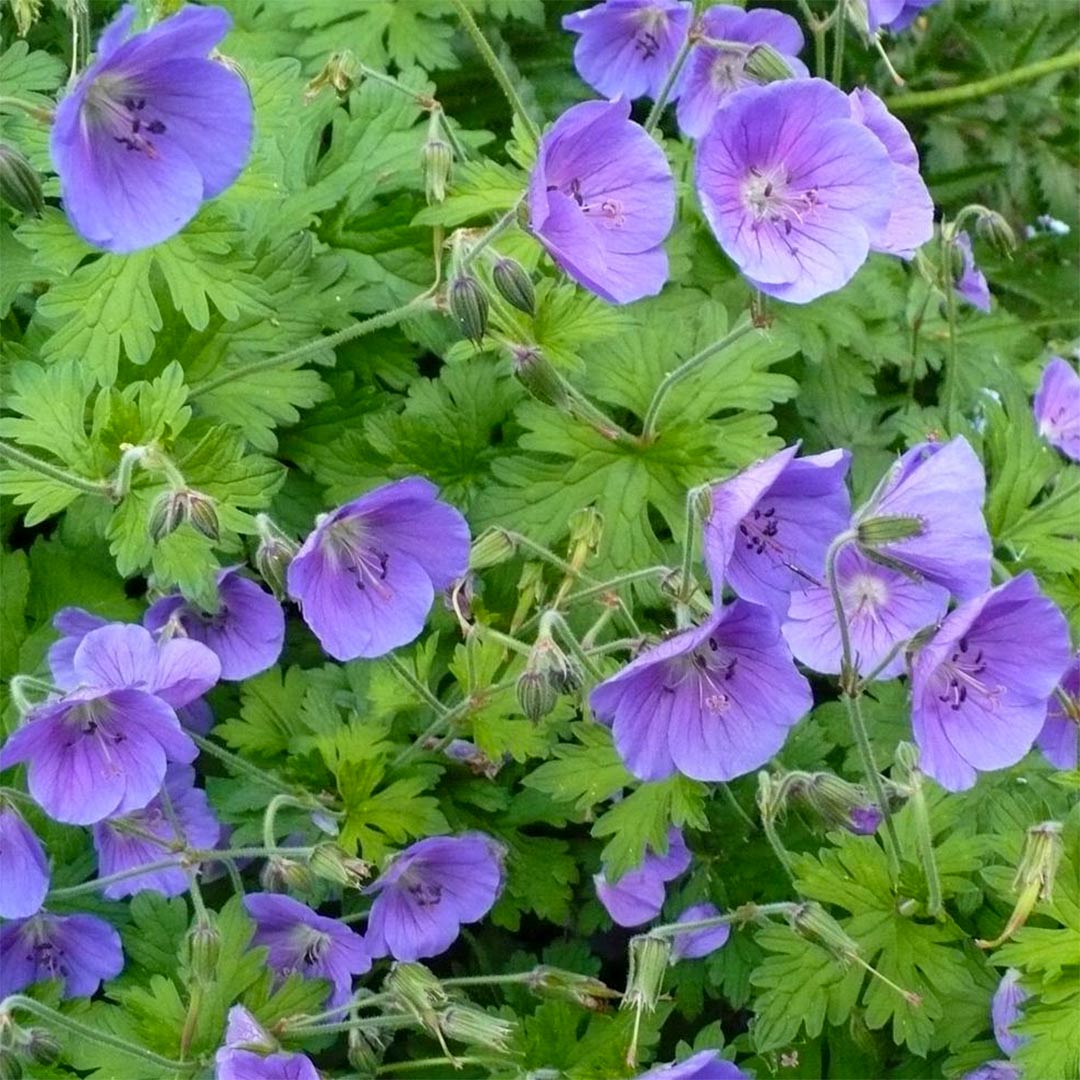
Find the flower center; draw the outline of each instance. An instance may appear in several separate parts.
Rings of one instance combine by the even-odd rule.
[[[722,92],[730,92],[740,87],[745,80],[744,76],[746,53],[717,49],[709,70],[709,81],[714,90]]]
[[[336,522],[327,530],[327,545],[334,554],[341,569],[351,576],[356,587],[361,590],[371,589],[381,598],[387,600],[391,598],[392,592],[385,582],[390,554],[377,548],[365,539],[365,530],[362,522],[353,519]]]
[[[959,710],[967,700],[970,692],[975,692],[985,698],[985,705],[992,711],[996,710],[1006,687],[999,685],[989,686],[978,677],[987,669],[983,650],[972,646],[967,638],[960,638],[948,661],[944,662],[939,669],[938,678],[943,688],[937,697],[954,711]]]
[[[320,965],[331,945],[331,939],[329,935],[323,932],[305,926],[298,928],[297,937],[297,942],[299,954],[298,963],[304,968],[316,967]]]
[[[661,689],[672,694],[688,680],[692,681],[697,694],[699,707],[702,711],[718,715],[727,713],[734,701],[726,685],[734,676],[737,665],[737,657],[723,648],[716,638],[710,637],[706,642],[687,656],[682,663],[675,665],[675,677],[673,681],[665,683]]]
[[[442,888],[440,884],[432,882],[416,881],[406,885],[407,891],[419,907],[425,907],[436,906],[441,902]]]
[[[48,937],[49,929],[48,925],[43,919],[37,919],[27,927],[29,931],[25,956],[26,961],[35,965],[39,972],[47,972],[46,979],[59,978],[66,980],[69,971],[64,950]]]
[[[130,151],[141,152],[152,158],[159,156],[151,136],[162,136],[167,130],[164,122],[147,111],[147,98],[132,87],[129,80],[104,75],[95,80],[86,93],[84,108],[89,119]]]
[[[742,201],[755,218],[753,227],[757,228],[764,222],[776,225],[783,225],[785,236],[791,232],[793,220],[801,222],[821,205],[816,189],[793,191],[789,189],[789,176],[782,164],[769,169],[751,168],[742,186]]]
[[[624,226],[626,219],[621,202],[609,197],[594,201],[588,200],[582,191],[580,178],[575,177],[561,188],[554,184],[546,186],[548,191],[561,190],[578,204],[584,214],[608,228],[618,228]]]
[[[662,33],[666,29],[667,17],[664,11],[655,7],[648,7],[641,10],[637,15],[637,21],[639,26],[634,38],[634,48],[640,55],[640,59],[644,61],[650,60],[658,54],[661,46],[658,32]]]
[[[844,589],[849,618],[854,619],[858,618],[874,620],[879,612],[887,603],[889,596],[889,591],[885,582],[877,577],[865,573],[854,576]]]

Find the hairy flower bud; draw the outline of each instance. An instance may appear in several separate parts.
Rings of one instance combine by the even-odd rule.
[[[40,215],[44,207],[44,201],[40,176],[26,158],[16,149],[5,143],[0,143],[0,198],[15,209],[25,214]]]
[[[164,493],[155,501],[148,519],[148,530],[154,542],[159,542],[183,524],[188,523],[209,539],[216,540],[220,534],[219,522],[213,498],[193,489],[181,488]]]
[[[271,892],[309,891],[314,883],[314,875],[308,867],[294,860],[278,856],[271,856],[262,871],[260,881],[265,890]]]
[[[208,912],[205,917],[200,917],[189,932],[187,940],[191,972],[197,982],[204,985],[212,982],[216,975],[221,948],[221,934],[216,925],[215,917]]]
[[[9,1051],[0,1048],[0,1080],[21,1080],[24,1075],[23,1066],[17,1057]]]
[[[59,1039],[45,1028],[36,1027],[28,1030],[26,1034],[25,1051],[29,1058],[37,1064],[48,1065],[56,1063],[61,1055],[62,1045]]]
[[[286,594],[286,576],[288,567],[299,548],[266,514],[261,513],[256,516],[256,526],[260,539],[254,558],[256,567],[266,583],[280,601]]]
[[[805,783],[794,792],[802,797],[811,808],[818,813],[830,828],[843,828],[857,834],[870,835],[875,832],[882,819],[881,811],[874,803],[866,789],[827,772],[805,774]]]
[[[857,542],[865,548],[872,548],[881,544],[892,543],[921,536],[925,530],[924,524],[919,518],[897,515],[886,515],[870,518],[859,523],[857,527]]]
[[[470,274],[464,273],[454,278],[450,285],[448,299],[450,311],[465,337],[478,346],[482,341],[487,327],[489,308],[489,302],[485,291],[477,279]]]
[[[453,150],[446,141],[434,135],[429,135],[421,149],[421,165],[424,179],[425,195],[428,204],[445,202],[447,186],[451,178],[453,163]]]
[[[347,1059],[354,1072],[354,1076],[363,1080],[376,1077],[382,1061],[382,1046],[375,1043],[369,1035],[357,1028],[353,1028],[348,1031],[347,1044]]]
[[[535,292],[531,278],[518,262],[510,258],[500,257],[494,264],[492,271],[493,282],[500,295],[515,308],[531,316],[535,314],[536,304]]]
[[[599,980],[586,975],[542,965],[532,971],[527,982],[529,989],[539,997],[570,1001],[582,1007],[595,1011],[601,1011],[607,1007],[607,1001],[619,998],[621,994]]]
[[[558,700],[558,692],[552,685],[544,672],[533,668],[526,668],[517,681],[516,691],[518,702],[523,714],[534,723],[539,722],[553,710]]]
[[[440,1031],[437,1012],[449,1005],[449,998],[439,981],[429,969],[422,964],[398,962],[393,964],[383,983],[383,991],[391,995],[401,1010],[412,1015],[425,1027],[432,1031]]]
[[[778,51],[767,43],[759,43],[750,49],[745,61],[744,73],[756,83],[765,84],[795,77],[793,70]]]
[[[565,384],[554,368],[536,346],[511,346],[514,374],[530,394],[540,402],[563,410],[569,407],[570,399]]]
[[[1004,217],[995,211],[986,210],[976,219],[976,233],[990,244],[1000,255],[1008,257],[1012,255],[1016,248],[1016,239],[1014,231]]]
[[[474,540],[471,547],[469,565],[470,569],[477,571],[487,569],[506,561],[514,554],[516,547],[506,531],[496,527],[486,531]]]
[[[628,976],[622,1007],[653,1012],[660,998],[664,979],[671,955],[672,944],[669,938],[646,934],[633,937],[630,942]]]
[[[508,1052],[516,1031],[516,1024],[491,1015],[472,1005],[453,1004],[439,1015],[439,1024],[444,1035],[451,1040],[485,1047],[500,1053]]]
[[[793,930],[801,936],[825,948],[841,967],[848,968],[853,958],[858,957],[858,949],[856,944],[835,919],[817,902],[809,901],[795,906],[789,916],[789,922]]]
[[[316,876],[350,888],[361,888],[371,873],[371,865],[363,860],[350,856],[348,852],[338,844],[331,842],[324,842],[315,846],[308,860],[309,867]]]

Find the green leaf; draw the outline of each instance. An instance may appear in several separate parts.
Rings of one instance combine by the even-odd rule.
[[[286,753],[293,738],[305,730],[301,717],[301,710],[309,685],[307,673],[295,666],[284,672],[276,666],[245,681],[240,692],[240,716],[227,719],[215,727],[215,732],[228,746],[246,756],[251,755],[272,760]]]
[[[578,722],[572,726],[579,743],[558,744],[552,748],[552,760],[541,765],[522,779],[523,786],[545,793],[557,801],[573,801],[578,811],[588,811],[633,782],[633,777],[627,772],[612,742],[609,729],[598,725]]]
[[[514,829],[498,833],[509,845],[506,862],[507,878],[505,889],[491,915],[493,922],[513,932],[520,930],[521,913],[529,912],[558,925],[569,925],[572,914],[573,886],[580,880],[576,861],[567,842],[561,839],[529,836]]]

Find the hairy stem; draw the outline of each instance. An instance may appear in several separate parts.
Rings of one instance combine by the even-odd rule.
[[[13,463],[30,469],[73,488],[89,494],[112,499],[114,495],[112,484],[106,480],[91,480],[80,476],[60,467],[44,461],[6,441],[0,441],[0,456]]]
[[[837,0],[836,6],[834,10],[835,20],[835,31],[833,60],[831,81],[839,88],[842,79],[847,27],[847,0]]]
[[[910,776],[911,793],[909,799],[915,824],[916,840],[927,888],[927,914],[935,918],[939,915],[942,909],[942,894],[941,881],[935,855],[932,831],[921,773],[918,769],[912,769]]]

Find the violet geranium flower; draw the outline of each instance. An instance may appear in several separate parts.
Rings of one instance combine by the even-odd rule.
[[[647,847],[641,865],[625,873],[614,883],[608,883],[605,871],[593,876],[598,898],[614,922],[625,927],[639,926],[658,916],[665,900],[665,884],[679,876],[688,869],[691,861],[691,854],[679,829],[670,826],[667,835],[668,845],[666,853],[660,854]]]
[[[215,1055],[215,1080],[319,1080],[319,1074],[310,1060],[303,1054],[277,1052],[278,1044],[247,1009],[235,1004],[229,1010],[224,1044]]]
[[[143,808],[122,816],[109,818],[94,825],[93,837],[98,856],[98,873],[103,877],[168,858],[171,844],[180,840],[160,793]],[[221,826],[210,808],[206,793],[194,786],[194,769],[185,765],[169,765],[163,790],[168,796],[172,813],[181,827],[183,840],[192,848],[203,850],[214,848],[219,841]],[[187,891],[190,884],[177,856],[176,866],[124,879],[106,887],[102,894],[110,899],[117,899],[145,890],[155,891],[167,896],[177,896]],[[159,842],[149,839],[147,832],[158,838]]]
[[[445,589],[466,571],[469,554],[468,524],[456,509],[436,499],[437,488],[424,478],[412,477],[382,486],[319,518],[314,529],[287,568],[288,595],[300,604],[302,615],[326,651],[337,660],[379,657],[415,639],[423,627],[437,591]]]
[[[1006,1054],[1011,1056],[1022,1046],[1029,1041],[1029,1037],[1013,1034],[1010,1027],[1021,1017],[1023,1004],[1030,996],[1020,984],[1021,972],[1011,967],[1005,971],[991,1001],[991,1015],[995,1037],[1000,1049]]]
[[[920,767],[947,790],[958,791],[973,787],[979,771],[997,770],[1015,764],[1028,752],[1044,724],[1048,701],[1070,660],[1068,625],[1058,608],[1041,593],[1029,571],[958,607],[944,621],[935,636],[922,648],[914,661],[911,686],[913,731],[920,750]]]
[[[47,658],[54,685],[65,690],[75,689],[79,681],[73,667],[73,661],[76,650],[86,634],[109,624],[107,620],[78,607],[65,607],[56,612],[52,620],[52,626],[63,635],[49,647]]]
[[[1044,756],[1051,764],[1060,769],[1078,769],[1078,734],[1080,730],[1080,655],[1076,655],[1062,678],[1058,689],[1051,698],[1044,724],[1037,738],[1037,743]]]
[[[933,237],[933,200],[919,172],[919,158],[914,143],[903,124],[889,112],[884,102],[869,89],[855,89],[849,96],[853,118],[865,126],[880,142],[885,149],[893,166],[893,193],[889,217],[884,229],[870,238],[871,250],[911,259],[919,248]]]
[[[721,4],[706,9],[700,20],[704,36],[717,41],[737,43],[734,49],[701,42],[694,45],[678,84],[677,120],[680,130],[696,140],[705,135],[720,106],[741,88],[756,84],[745,70],[749,52],[755,46],[766,45],[778,52],[796,77],[805,78],[810,73],[797,56],[805,42],[798,22],[789,15],[770,9],[747,11],[731,5]]]
[[[26,761],[30,794],[51,817],[67,823],[89,825],[115,814],[125,814],[146,806],[161,789],[168,761],[189,763],[198,751],[180,725],[175,709],[190,703],[215,684],[221,668],[215,654],[195,641],[173,640],[159,645],[143,627],[112,623],[87,633],[75,651],[71,668],[78,688],[31,711],[0,752],[0,769]]]
[[[48,862],[39,839],[15,807],[0,796],[0,890],[0,917],[7,919],[23,918],[35,914],[41,907],[49,888],[50,878]]]
[[[997,1060],[984,1063],[963,1076],[960,1080],[1022,1080],[1019,1066],[1011,1062]]]
[[[967,600],[984,592],[990,585],[991,540],[981,510],[985,492],[985,476],[981,462],[964,437],[958,436],[944,444],[929,442],[916,445],[901,456],[869,501],[854,517],[861,547],[951,591],[958,599]]]
[[[671,962],[677,962],[683,959],[695,959],[707,956],[724,946],[730,937],[731,927],[727,924],[721,924],[714,927],[688,931],[672,938]],[[722,913],[713,904],[705,903],[690,906],[678,916],[676,923],[693,922],[718,917]]]
[[[367,972],[371,968],[372,958],[364,938],[343,923],[320,915],[304,904],[286,895],[255,892],[244,897],[244,906],[257,925],[252,944],[269,946],[268,963],[281,980],[294,971],[304,977],[329,980],[332,987],[328,1002],[330,1008],[343,1004],[351,994],[353,976]]]
[[[284,612],[275,598],[253,581],[241,575],[236,566],[220,570],[217,576],[219,607],[215,614],[205,614],[178,594],[161,598],[147,610],[143,618],[144,625],[156,634],[171,624],[183,635],[201,642],[217,655],[221,663],[221,679],[229,681],[239,681],[260,673],[275,664],[283,647],[285,631]]]
[[[480,921],[494,905],[502,889],[505,849],[490,837],[480,833],[467,833],[457,836],[437,836],[418,841],[394,857],[380,876],[365,892],[375,895],[368,920],[366,939],[374,957],[390,955],[399,961],[412,961],[441,954],[449,948],[459,935],[461,925]]]
[[[689,32],[693,4],[680,0],[608,0],[593,7],[566,15],[561,20],[564,29],[580,35],[574,50],[574,64],[581,78],[604,97],[611,98],[622,96],[632,100],[644,96],[657,97],[679,49]]]
[[[1034,413],[1040,435],[1072,460],[1080,463],[1080,377],[1070,364],[1060,357],[1052,357],[1044,369],[1038,390],[1034,399]]]
[[[62,998],[91,997],[102,982],[119,975],[124,964],[120,938],[115,929],[98,917],[84,914],[59,916],[42,911],[28,918],[9,921],[0,926],[0,999],[36,983],[57,979],[62,982]]]
[[[554,260],[575,281],[612,304],[624,304],[659,293],[668,277],[668,260],[662,245],[674,221],[675,191],[671,168],[663,151],[642,127],[630,121],[629,100],[583,102],[568,109],[542,137],[528,190],[531,229]]]
[[[843,449],[796,459],[797,447],[788,447],[710,488],[710,513],[704,525],[704,553],[716,597],[725,582],[742,598],[768,606],[781,618],[786,612],[792,594],[823,579],[826,552],[832,539],[846,527],[850,516],[850,499],[844,483],[851,455]]]
[[[661,780],[677,771],[699,780],[729,780],[757,769],[782,747],[789,728],[809,710],[813,701],[809,685],[796,668],[781,635],[779,622],[770,609],[738,599],[728,606],[717,606],[709,620],[699,627],[683,631],[653,647],[593,690],[589,701],[598,719],[613,726],[614,742],[626,767],[641,780]]]
[[[234,182],[247,161],[253,133],[253,107],[245,82],[236,72],[206,57],[231,27],[230,17],[222,8],[187,6],[146,31],[129,36],[136,10],[128,4],[100,37],[96,59],[60,104],[51,130],[51,157],[60,178],[62,204],[75,229],[91,244],[119,254],[155,245],[178,232],[197,212],[204,200],[218,195]]]
[[[938,2],[938,0],[866,0],[868,28],[871,33],[881,29],[896,33],[905,31],[924,10]]]
[[[987,279],[975,262],[970,236],[965,232],[959,232],[951,242],[960,256],[960,269],[955,278],[954,287],[956,294],[962,299],[984,313],[991,311],[991,299]]]
[[[838,587],[844,608],[857,672],[864,676],[879,666],[895,646],[912,638],[916,632],[937,622],[945,613],[949,599],[948,590],[931,582],[919,581],[892,568],[873,562],[851,545],[839,553],[836,564]],[[796,659],[814,671],[824,674],[841,673],[842,643],[832,593],[825,583],[792,594],[791,604],[781,629]],[[877,679],[892,679],[904,673],[905,659],[900,652],[878,674]]]
[[[679,1063],[674,1062],[657,1066],[640,1075],[638,1080],[749,1080],[748,1075],[733,1063],[720,1057],[719,1052],[715,1050],[706,1050],[695,1054]]]
[[[722,248],[749,281],[762,291],[787,302],[804,303],[845,286],[867,258],[873,239],[885,233],[892,207],[895,181],[892,162],[880,140],[852,116],[850,103],[845,95],[823,79],[799,79],[742,89],[721,109],[698,146],[695,183],[707,219]]]

